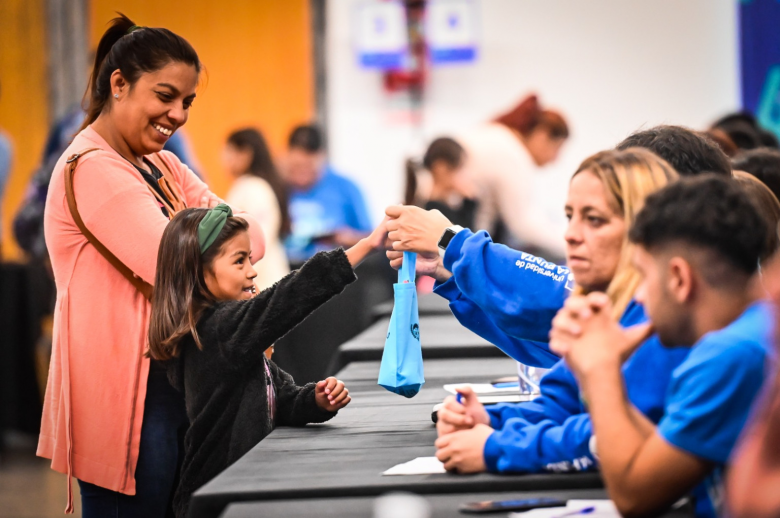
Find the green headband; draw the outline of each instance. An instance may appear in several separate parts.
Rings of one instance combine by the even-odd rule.
[[[135,31],[138,30],[144,29],[146,27],[136,25],[132,25],[126,32],[126,35],[130,34]]]
[[[214,243],[225,224],[228,218],[233,216],[232,210],[225,202],[220,204],[209,210],[198,226],[198,240],[200,245],[201,255]]]

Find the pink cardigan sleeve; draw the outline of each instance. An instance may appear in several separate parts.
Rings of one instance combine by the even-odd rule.
[[[87,228],[121,261],[137,275],[150,284],[154,283],[159,245],[168,220],[162,213],[157,202],[141,176],[129,163],[111,153],[100,151],[81,158],[74,180],[74,188],[79,212]],[[200,179],[180,162],[166,157],[166,161],[174,174],[189,206],[198,207],[203,196],[217,198]],[[255,250],[263,251],[262,233],[257,222],[247,217],[250,227],[250,235],[255,255]],[[174,169],[174,163],[180,164]]]

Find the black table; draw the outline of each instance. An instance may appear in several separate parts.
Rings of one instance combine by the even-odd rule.
[[[418,296],[418,311],[420,316],[443,315],[451,315],[451,311],[449,307],[449,301],[438,295],[431,293]],[[393,301],[391,300],[373,307],[372,314],[375,319],[385,318],[389,318],[392,313],[393,305]]]
[[[475,359],[471,358],[437,359],[424,361],[424,373],[426,381],[426,387],[440,387],[445,384],[453,383],[453,379],[462,382],[473,382],[478,381],[489,382],[500,377],[517,375],[517,365],[515,361],[507,357]],[[378,377],[380,363],[376,361],[359,361],[351,363],[338,373],[338,378],[344,382],[350,390],[360,390],[366,387],[373,387],[384,390],[376,385]]]
[[[424,359],[472,358],[507,357],[504,353],[494,345],[461,325],[453,315],[430,315],[420,317],[420,336]],[[340,346],[328,371],[337,372],[354,361],[381,361],[390,318],[388,317],[378,321],[351,340]]]
[[[381,476],[381,472],[395,465],[419,457],[434,456],[436,432],[429,418],[433,405],[442,401],[447,394],[440,386],[445,383],[481,382],[516,373],[515,362],[506,359],[436,360],[426,362],[427,383],[414,399],[406,399],[376,386],[373,373],[378,372],[378,363],[359,365],[341,372],[338,377],[347,380],[353,403],[329,423],[298,428],[278,428],[241,459],[194,494],[190,508],[193,518],[216,517],[232,502],[313,498],[373,497],[390,491],[408,491],[420,494],[474,493],[602,488],[601,478],[596,474],[563,474],[503,475],[482,474],[469,476],[446,474],[407,476]]]
[[[314,516],[324,518],[368,518],[373,516],[374,497],[352,497],[354,498],[328,499],[281,500],[276,501],[235,503],[230,505],[221,518],[245,518],[268,517],[309,518]],[[476,501],[522,499],[545,497],[565,500],[572,499],[606,499],[606,492],[602,489],[585,489],[581,490],[517,492],[464,493],[445,495],[423,495],[431,508],[431,518],[463,518],[470,516],[458,512],[458,506],[462,503]],[[492,516],[504,517],[507,513],[498,513]]]
[[[15,430],[30,434],[39,434],[42,408],[42,399],[37,379],[36,356],[35,347],[41,333],[41,318],[51,311],[52,289],[53,285],[40,265],[34,264],[0,263],[0,329],[2,333],[0,340],[0,453],[2,453],[4,430]]]

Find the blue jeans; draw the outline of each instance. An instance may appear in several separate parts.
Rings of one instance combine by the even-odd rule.
[[[83,518],[162,518],[173,516],[171,507],[172,497],[178,483],[178,473],[183,453],[183,439],[188,423],[183,396],[168,383],[165,369],[153,360],[149,374],[141,436],[139,456],[135,473],[136,495],[131,496],[116,492],[79,480]]]

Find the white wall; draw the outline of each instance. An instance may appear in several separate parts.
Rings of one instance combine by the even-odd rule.
[[[440,135],[457,135],[505,110],[530,91],[538,92],[544,105],[560,110],[567,118],[573,133],[559,160],[532,186],[539,194],[540,208],[558,231],[563,227],[563,206],[568,179],[580,161],[593,152],[609,148],[636,129],[669,122],[701,129],[721,114],[739,107],[736,0],[483,0],[479,3],[481,40],[477,63],[442,67],[430,70],[420,124],[411,123],[406,95],[387,95],[382,86],[381,73],[358,68],[352,45],[350,24],[354,5],[361,0],[329,0],[327,14],[328,135],[332,165],[357,181],[366,194],[372,215],[378,222],[386,205],[400,201],[403,187],[403,159],[410,153],[422,154],[427,141]]]

